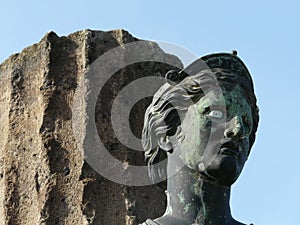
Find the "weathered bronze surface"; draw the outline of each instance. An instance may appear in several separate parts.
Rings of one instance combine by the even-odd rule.
[[[228,224],[233,225],[244,224],[235,220],[232,216],[229,203],[231,186],[239,176],[248,157],[251,148],[254,142],[259,119],[252,79],[244,63],[236,55],[236,51],[231,54],[224,53],[208,55],[196,61],[181,72],[171,71],[166,75],[167,83],[159,89],[151,104],[146,111],[143,133],[143,146],[145,150],[145,155],[149,168],[149,173],[154,182],[163,174],[172,174],[177,171],[174,176],[168,176],[166,191],[167,197],[167,207],[164,215],[153,220],[149,219],[142,225],[192,225],[199,224],[204,225],[209,224],[222,225]],[[153,169],[152,165],[167,158],[167,166],[157,169]],[[179,165],[183,165],[179,170]]]

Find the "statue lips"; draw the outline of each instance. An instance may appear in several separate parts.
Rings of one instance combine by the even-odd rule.
[[[235,158],[237,158],[239,153],[239,148],[237,144],[235,143],[237,142],[232,141],[228,141],[224,143],[223,143],[220,148],[220,152],[222,155],[226,155],[231,156]]]

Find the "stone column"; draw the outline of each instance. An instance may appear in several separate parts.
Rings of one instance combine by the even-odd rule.
[[[1,134],[0,149],[0,225],[31,224],[68,224],[127,225],[136,224],[143,221],[148,217],[157,217],[164,212],[165,202],[164,191],[156,186],[136,187],[126,186],[115,183],[104,178],[93,170],[85,160],[81,151],[75,139],[72,127],[72,111],[74,94],[80,81],[86,72],[88,67],[100,56],[109,50],[121,45],[139,40],[123,30],[115,30],[106,32],[100,31],[83,30],[72,34],[66,37],[59,37],[53,32],[48,33],[40,42],[24,49],[21,53],[13,55],[0,65],[0,130]],[[106,86],[106,91],[101,92],[96,105],[96,120],[98,132],[111,154],[119,160],[130,164],[143,165],[143,153],[129,150],[117,140],[111,127],[109,110],[114,99],[125,85],[140,77],[152,75],[163,76],[172,66],[157,63],[145,62],[126,67],[115,74]],[[133,133],[139,136],[142,128],[144,111],[150,99],[143,99],[134,110],[134,120],[130,120]],[[158,53],[170,58],[178,68],[182,67],[181,63],[176,57],[163,53],[157,44],[148,42],[154,54]]]

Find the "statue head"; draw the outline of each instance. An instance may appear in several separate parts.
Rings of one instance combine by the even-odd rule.
[[[145,152],[145,158],[148,165],[154,164],[164,159],[176,151],[180,151],[180,156],[192,173],[198,174],[205,180],[229,186],[238,178],[246,161],[254,142],[259,118],[252,80],[249,72],[243,62],[234,54],[221,53],[210,55],[200,58],[181,72],[171,71],[166,75],[167,83],[158,90],[146,112],[142,137],[142,142]],[[162,172],[150,170],[150,176],[154,179]]]

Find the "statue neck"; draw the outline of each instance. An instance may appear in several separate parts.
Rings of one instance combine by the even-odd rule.
[[[230,187],[220,185],[211,183],[204,180],[195,172],[186,166],[181,171],[168,179],[167,198],[167,208],[163,217],[170,218],[179,218],[184,220],[188,224],[199,224],[203,225],[210,224],[215,224],[219,225],[224,224],[234,224],[237,222],[232,218],[229,204],[230,194]],[[172,165],[168,165],[168,170],[172,169]],[[165,225],[169,223],[161,223]]]

